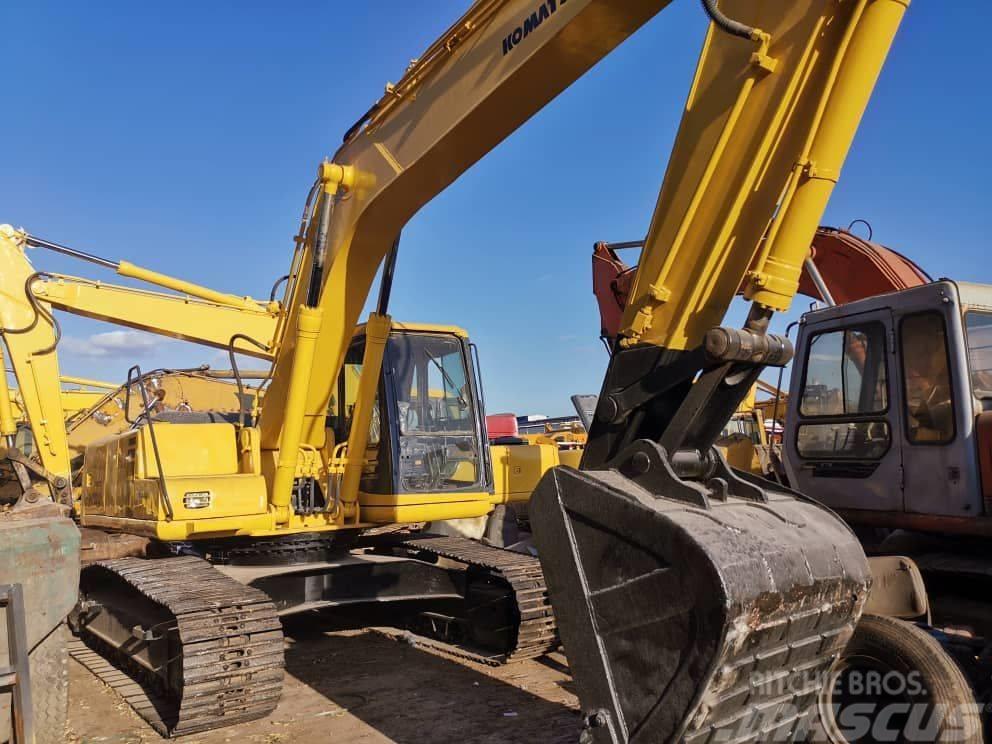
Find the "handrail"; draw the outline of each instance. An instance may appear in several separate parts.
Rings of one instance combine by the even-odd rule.
[[[141,370],[139,365],[134,365],[128,371],[125,396],[124,415],[126,421],[136,428],[142,416],[146,418],[149,434],[151,441],[156,464],[163,502],[167,521],[171,521],[173,517],[173,510],[168,494],[167,486],[152,418],[150,414],[152,405],[149,401],[143,382]],[[129,417],[131,388],[133,381],[137,383],[142,399],[143,411],[132,421]]]

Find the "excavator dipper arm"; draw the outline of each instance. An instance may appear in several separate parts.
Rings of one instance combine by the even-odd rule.
[[[531,498],[530,514],[561,634],[582,702],[588,742],[753,742],[801,740],[810,725],[820,690],[863,609],[870,576],[863,553],[852,533],[825,509],[793,492],[730,469],[713,444],[765,365],[785,365],[793,353],[787,340],[766,333],[772,312],[786,310],[797,291],[808,249],[906,5],[898,0],[858,2],[767,3],[723,2],[719,9],[750,27],[749,41],[729,34],[726,23],[711,25],[619,330],[579,471],[559,467],[546,475]],[[739,288],[753,304],[744,329],[719,327]]]

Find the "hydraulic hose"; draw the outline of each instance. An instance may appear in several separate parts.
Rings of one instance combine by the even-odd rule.
[[[33,282],[38,279],[52,279],[52,275],[46,272],[36,272],[28,276],[25,282],[25,294],[34,313],[32,321],[25,327],[14,329],[0,329],[0,335],[6,334],[13,335],[27,333],[35,328],[40,318],[46,319],[53,327],[54,340],[50,347],[33,352],[39,356],[48,354],[55,350],[61,340],[62,335],[61,326],[53,314],[40,304],[32,289]]]
[[[275,302],[278,289],[284,282],[288,282],[290,278],[291,274],[286,274],[276,280],[270,292],[270,302]]]
[[[239,340],[247,341],[263,351],[269,351],[268,346],[244,334],[239,333],[232,336],[229,342],[228,349],[230,363],[235,379],[238,391],[239,407],[238,419],[239,429],[244,427],[245,414],[244,407],[245,403],[244,398],[244,386],[240,371],[237,365],[235,343]],[[261,383],[264,387],[265,382]]]
[[[732,19],[721,12],[717,6],[718,0],[701,0],[703,7],[707,14],[716,26],[727,33],[741,38],[750,39],[754,38],[755,29]]]

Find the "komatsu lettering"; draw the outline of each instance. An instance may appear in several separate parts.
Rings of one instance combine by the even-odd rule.
[[[523,20],[521,24],[503,39],[502,44],[503,55],[507,54],[518,44],[531,33],[535,31],[539,26],[559,9],[568,0],[546,0],[539,7]]]

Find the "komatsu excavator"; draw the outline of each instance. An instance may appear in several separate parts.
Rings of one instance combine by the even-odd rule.
[[[541,561],[454,538],[382,534],[382,526],[485,515],[493,508],[482,404],[469,342],[457,328],[401,327],[387,313],[399,233],[419,209],[565,88],[668,5],[668,0],[477,0],[349,130],[334,158],[321,164],[309,196],[282,304],[234,297],[75,251],[76,256],[192,296],[182,336],[274,361],[260,410],[233,420],[157,415],[147,399],[129,429],[88,445],[78,474],[71,473],[52,393],[58,381],[54,316],[58,284],[32,271],[4,278],[4,339],[23,396],[41,458],[57,496],[74,502],[81,525],[149,537],[151,554],[99,562],[83,568],[76,626],[84,639],[128,671],[158,687],[144,714],[165,734],[188,733],[267,714],[279,699],[282,654],[278,614],[378,597],[450,600],[452,606],[423,613],[426,621],[510,657],[539,653],[556,642],[542,570],[580,697],[587,741],[753,742],[798,736],[814,712],[822,683],[853,632],[866,601],[870,579],[866,558],[851,531],[830,511],[788,489],[731,470],[712,445],[764,366],[786,364],[793,353],[787,339],[766,332],[773,312],[787,310],[797,290],[803,261],[907,5],[907,0],[704,1],[708,31],[579,469],[553,468],[541,481],[530,504]],[[720,326],[725,311],[740,286],[753,306],[744,329]],[[380,265],[383,269],[377,311],[358,323]],[[14,234],[7,242],[70,250],[29,235]],[[237,310],[225,325],[217,308]]]

